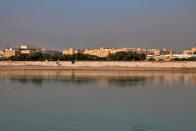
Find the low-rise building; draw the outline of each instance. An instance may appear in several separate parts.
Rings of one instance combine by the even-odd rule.
[[[136,53],[143,54],[147,54],[147,49],[141,48],[136,48]]]
[[[191,51],[192,51],[193,54],[196,54],[196,47],[193,47]]]
[[[190,50],[183,50],[183,54],[191,55],[192,54],[196,54],[196,47],[194,47]]]
[[[191,50],[183,50],[183,54],[189,55],[187,54],[192,54]]]
[[[161,50],[161,55],[171,55],[171,53],[174,53],[172,50],[165,48]]]
[[[130,50],[127,48],[119,48],[121,49],[117,48],[113,48],[109,50],[110,55],[111,54],[114,54],[118,52],[128,52]]]
[[[13,49],[11,48],[9,49],[5,49],[5,51],[3,53],[3,57],[8,58],[14,56],[19,55],[19,51],[17,49]]]
[[[162,49],[149,49],[146,51],[146,55],[152,55],[156,56],[165,55],[170,55],[171,54],[171,50],[165,48],[165,49],[160,50]]]
[[[0,50],[0,57],[3,57],[4,52]]]
[[[93,56],[103,57],[107,57],[110,53],[110,51],[111,49],[102,48],[102,47],[99,49],[86,49],[84,50],[84,54],[95,55]]]
[[[72,48],[68,48],[70,49],[64,49],[63,52],[64,55],[73,55],[79,53],[79,50]]]

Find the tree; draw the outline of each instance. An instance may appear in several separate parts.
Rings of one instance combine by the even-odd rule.
[[[144,60],[146,59],[146,55],[144,54],[139,54],[135,52],[127,52],[121,51],[123,52],[118,52],[114,54],[110,54],[106,57],[100,57],[92,55],[87,54],[83,54],[79,53],[71,55],[65,55],[58,53],[52,54],[47,54],[39,52],[28,55],[24,54],[22,54],[8,58],[8,60],[17,61],[42,61],[46,60],[53,61],[75,61],[77,60],[92,61],[100,60],[105,61],[107,60],[112,61],[135,61]]]
[[[118,52],[114,54],[110,54],[108,57],[109,60],[118,61],[134,61],[145,60],[146,59],[146,55],[145,54],[141,54],[134,52],[128,51],[130,52],[120,51],[122,52]]]
[[[78,53],[74,55],[74,58],[78,60],[98,60],[98,57],[93,55],[85,54]]]

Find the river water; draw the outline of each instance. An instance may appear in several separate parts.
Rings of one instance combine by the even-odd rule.
[[[89,71],[0,71],[0,131],[196,131],[196,73],[158,72],[133,72]]]

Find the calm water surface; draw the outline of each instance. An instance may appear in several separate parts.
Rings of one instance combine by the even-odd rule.
[[[70,71],[0,71],[0,131],[196,131],[196,73],[149,72],[104,72],[96,71],[92,72]]]

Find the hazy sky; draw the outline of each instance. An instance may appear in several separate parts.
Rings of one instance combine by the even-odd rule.
[[[36,40],[41,42],[38,46],[47,48],[60,49],[71,47],[78,48],[97,48],[101,46],[106,47],[130,47],[159,48],[163,48],[165,47],[180,50],[184,48],[190,48],[195,45],[196,41],[196,0],[0,0],[0,48],[6,47],[6,42],[11,46],[16,46],[16,40]]]

